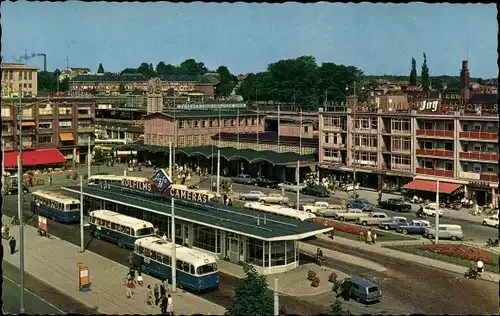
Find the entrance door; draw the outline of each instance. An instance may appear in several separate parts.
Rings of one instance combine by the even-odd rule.
[[[244,262],[245,262],[245,257],[244,244],[244,240],[240,240],[239,243],[239,261]],[[242,239],[244,238],[243,236]]]
[[[238,262],[239,260],[238,238],[227,237],[227,255],[230,261],[233,262]]]

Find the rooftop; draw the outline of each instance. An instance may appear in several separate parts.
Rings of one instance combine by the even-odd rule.
[[[202,204],[176,199],[175,214],[176,218],[190,222],[248,236],[254,238],[271,241],[276,240],[295,240],[310,237],[325,231],[325,227],[314,223],[301,221],[268,213],[264,218],[262,213],[256,211],[239,209],[232,207],[220,205]],[[102,189],[97,186],[83,186],[83,195],[105,200],[125,206],[136,208],[170,217],[170,198],[153,194],[126,188],[111,186],[107,189]],[[72,186],[62,188],[73,193],[80,193],[80,186]]]
[[[168,109],[163,112],[159,113],[170,117],[183,118],[207,118],[228,117],[235,117],[239,116],[242,117],[257,116],[257,113],[254,111],[244,109],[238,110],[231,109],[211,110],[168,110]],[[159,114],[157,113],[153,113],[149,115]]]

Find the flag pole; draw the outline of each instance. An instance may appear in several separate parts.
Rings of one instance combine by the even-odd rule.
[[[237,144],[239,150],[240,148],[240,120],[239,107],[237,110]]]
[[[278,152],[281,153],[280,140],[280,106],[278,103],[278,129],[277,127],[278,133],[277,131],[278,135]]]

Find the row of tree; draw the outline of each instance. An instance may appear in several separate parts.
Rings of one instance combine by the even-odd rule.
[[[294,59],[281,60],[277,62],[269,64],[266,71],[248,74],[247,78],[242,83],[237,92],[247,100],[267,101],[272,100],[280,102],[293,103],[305,105],[314,104],[322,104],[326,102],[338,103],[345,101],[346,95],[353,95],[353,82],[358,82],[357,94],[360,99],[364,99],[367,97],[361,89],[363,78],[363,72],[359,69],[353,66],[348,66],[332,63],[323,63],[319,66],[313,56],[302,56]]]
[[[226,316],[236,316],[245,315],[249,316],[274,315],[274,305],[273,298],[268,291],[268,283],[266,277],[258,273],[253,266],[246,264],[243,267],[246,276],[235,289],[235,302],[226,310]],[[330,315],[346,316],[352,314],[343,308],[340,301],[336,300],[330,307]],[[279,312],[280,316],[287,314],[286,310],[282,308]],[[346,290],[341,293],[345,294]]]
[[[69,78],[65,78],[62,80],[60,80],[61,70],[57,69],[53,72],[39,71],[37,75],[37,79],[38,91],[43,92],[61,92],[69,90]]]
[[[423,53],[423,59],[424,57],[423,63],[421,67],[421,73],[420,82],[424,91],[428,92],[431,87],[430,86],[430,82],[429,69],[427,65],[426,53]],[[409,84],[413,86],[417,86],[417,77],[416,62],[415,58],[412,57],[412,66],[409,78]]]

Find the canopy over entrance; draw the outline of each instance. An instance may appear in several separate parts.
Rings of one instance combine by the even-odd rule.
[[[214,146],[197,146],[193,147],[176,148],[176,153],[182,153],[190,157],[202,156],[208,158],[217,157],[217,151],[220,150],[220,155],[228,161],[245,160],[251,163],[267,162],[274,165],[284,165],[299,162],[316,162],[317,158],[313,155],[300,155],[293,152],[279,153],[271,150],[259,151],[251,149],[239,149],[231,147],[225,147],[221,148]],[[122,146],[120,150],[148,151],[154,153],[169,153],[169,148],[164,146],[148,145],[137,143]]]
[[[437,192],[437,181],[421,180],[417,179],[410,182],[403,187],[409,189],[422,191],[433,192]],[[459,189],[463,185],[453,183],[443,182],[439,181],[439,192],[441,193],[450,194],[454,192]]]

